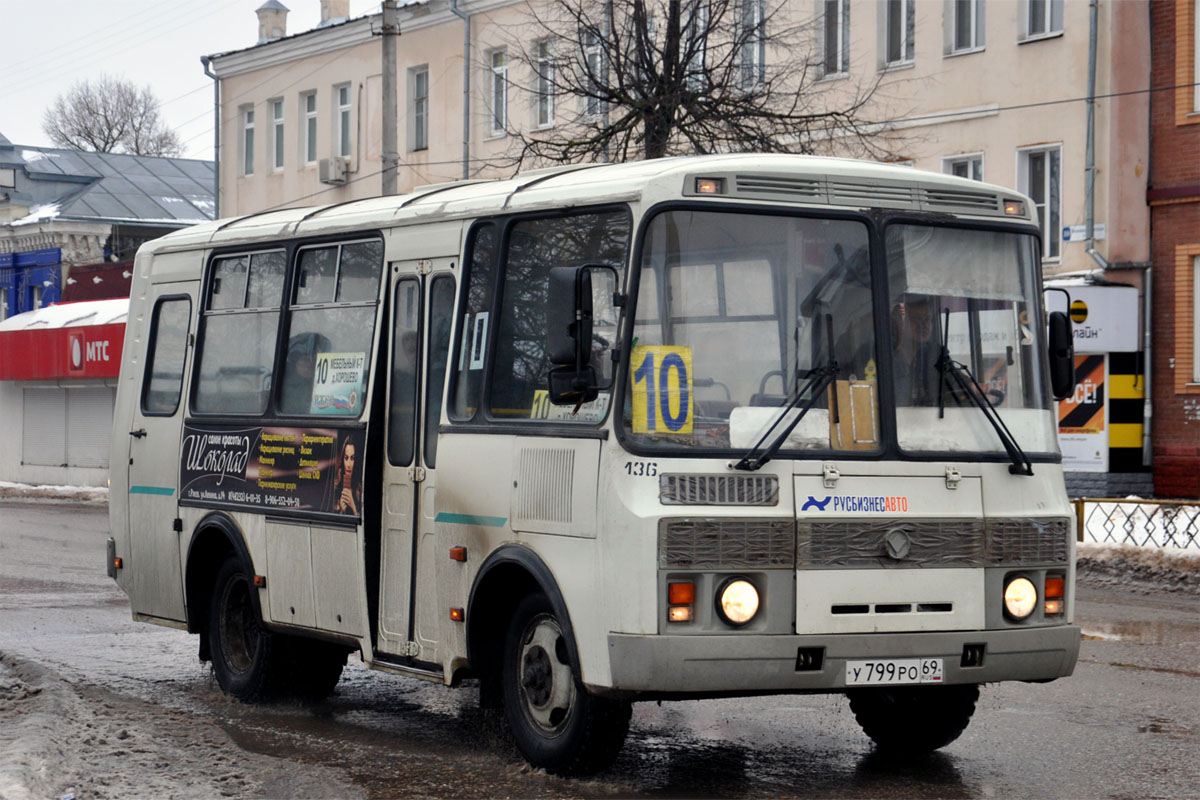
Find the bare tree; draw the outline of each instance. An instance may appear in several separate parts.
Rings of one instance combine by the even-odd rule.
[[[128,79],[104,75],[94,81],[77,82],[65,95],[58,96],[43,115],[43,130],[57,146],[69,149],[103,152],[122,152],[139,155],[158,156],[177,156],[182,154],[182,145],[177,134],[162,122],[159,112],[159,101],[148,85],[140,89]]]
[[[757,151],[762,152],[831,153],[886,159],[894,157],[895,140],[879,134],[883,127],[871,121],[880,78],[874,69],[865,81],[822,81],[831,65],[815,32],[821,19],[796,19],[797,10],[813,4],[767,0],[532,0],[530,18],[512,38],[509,49],[528,69],[536,119],[533,126],[505,120],[515,145],[505,156],[512,163],[624,160],[684,154]],[[553,125],[547,125],[546,109],[552,109]],[[529,30],[538,31],[530,45]]]

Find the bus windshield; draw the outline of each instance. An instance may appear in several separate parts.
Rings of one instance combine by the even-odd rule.
[[[1054,429],[1044,374],[1044,338],[1037,319],[1036,251],[1031,235],[897,223],[885,229],[889,307],[875,311],[868,221],[699,210],[670,210],[651,219],[642,246],[624,418],[625,429],[635,446],[677,451],[752,449],[778,423],[770,436],[787,435],[780,451],[882,451],[881,415],[894,413],[899,447],[910,452],[1005,453],[1005,446],[988,417],[948,375],[950,361],[974,378],[1024,451],[1053,451]]]

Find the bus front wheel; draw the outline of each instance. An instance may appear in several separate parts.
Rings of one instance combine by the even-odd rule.
[[[875,742],[880,751],[899,754],[923,754],[944,747],[958,738],[968,725],[979,696],[979,686],[974,684],[959,685],[882,687],[858,689],[847,692],[851,709],[864,732]]]
[[[218,571],[212,596],[209,624],[209,634],[213,669],[218,684],[223,691],[247,702],[263,699],[270,692],[274,669],[276,641],[274,635],[264,628],[252,596],[253,588],[241,561],[235,557],[229,557]]]
[[[571,657],[561,623],[544,594],[531,594],[519,603],[510,623],[504,645],[501,680],[505,714],[518,748],[531,764],[556,774],[583,775],[603,769],[614,761],[627,735],[631,710],[628,702],[589,695],[580,680],[578,666]]]

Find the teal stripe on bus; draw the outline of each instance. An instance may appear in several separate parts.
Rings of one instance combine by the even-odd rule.
[[[502,527],[506,524],[507,518],[501,517],[494,517],[463,514],[456,514],[444,512],[439,512],[435,518],[435,522],[441,522],[453,524],[472,525],[491,527]]]
[[[168,487],[146,486],[135,485],[130,487],[129,494],[144,494],[153,495],[172,496],[174,493],[174,488]]]

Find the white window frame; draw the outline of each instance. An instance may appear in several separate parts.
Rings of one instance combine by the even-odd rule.
[[[240,111],[242,126],[240,141],[240,157],[241,175],[251,177],[254,173],[254,137],[255,122],[253,106],[243,106]]]
[[[881,61],[885,70],[910,66],[914,64],[915,37],[915,0],[881,0]],[[893,30],[899,31],[900,38],[896,43],[898,53],[896,58],[891,58]],[[897,15],[900,19],[900,25],[892,25]]]
[[[489,132],[492,137],[502,136],[507,132],[508,116],[508,60],[506,48],[499,48],[488,51],[487,100],[489,116]]]
[[[269,142],[271,167],[273,172],[283,171],[285,154],[285,138],[284,99],[276,98],[269,101],[272,117],[272,136]]]
[[[1030,196],[1034,201],[1038,223],[1043,232],[1043,261],[1060,261],[1062,256],[1062,243],[1061,239],[1063,194],[1063,146],[1059,143],[1021,149],[1017,150],[1018,164],[1018,190]],[[1031,157],[1045,156],[1045,166],[1040,187],[1031,186]],[[1057,160],[1057,198],[1053,198],[1054,181],[1053,166]],[[1057,207],[1051,204],[1056,200]],[[1039,194],[1043,200],[1038,200]]]
[[[427,63],[408,69],[409,119],[409,151],[418,151],[427,150],[429,146],[429,69]]]
[[[301,163],[306,166],[316,164],[318,157],[318,123],[317,92],[313,90],[300,93],[300,143]]]
[[[543,38],[534,43],[535,61],[535,99],[534,120],[537,128],[549,128],[555,126],[555,95],[554,88],[555,78],[554,41],[548,38]]]
[[[820,0],[821,4],[820,8],[822,21],[821,35],[822,55],[821,69],[825,77],[842,77],[849,74],[849,32],[850,0]],[[834,55],[835,69],[830,70],[830,23],[831,11],[836,26],[835,37],[836,41]]]
[[[946,55],[956,55],[984,51],[986,44],[985,0],[946,0],[945,6],[946,34]],[[968,21],[969,39],[965,43],[959,41],[959,20],[965,12]]]
[[[1064,0],[1022,0],[1019,9],[1020,24],[1019,41],[1033,41],[1061,36],[1064,28]],[[1035,24],[1043,29],[1034,32]]]
[[[346,158],[352,157],[354,137],[353,114],[353,97],[350,83],[344,83],[333,86],[334,118],[335,134],[334,139],[336,147],[335,155]]]
[[[738,79],[742,89],[749,89],[761,83],[765,78],[765,48],[766,44],[765,17],[765,0],[736,0],[735,13],[738,47]]]
[[[942,157],[942,174],[955,175],[954,168],[959,165],[966,165],[967,178],[982,182],[984,173],[984,155],[981,151],[976,153],[965,153]]]

